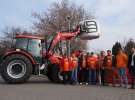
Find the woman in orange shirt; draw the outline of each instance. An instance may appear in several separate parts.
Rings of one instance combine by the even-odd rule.
[[[123,87],[127,87],[128,89],[128,78],[126,72],[127,67],[128,59],[127,55],[120,49],[118,52],[118,53],[116,57],[116,64],[118,71],[118,72],[120,79],[120,85]]]
[[[74,53],[72,53],[71,58],[71,63],[70,61],[71,65],[70,63],[71,71],[71,76],[72,84],[77,84],[78,83],[78,79],[77,75],[78,77],[77,73],[78,75],[77,69],[78,71],[78,59]]]

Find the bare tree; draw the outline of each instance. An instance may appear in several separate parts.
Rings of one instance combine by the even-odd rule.
[[[132,47],[135,47],[135,43],[133,39],[129,39],[126,43],[125,47],[124,48],[124,49],[127,54],[131,54],[131,51]]]
[[[73,27],[74,27],[83,19],[93,18],[93,16],[91,14],[87,13],[83,6],[77,6],[76,4],[72,3],[67,0],[63,0],[60,2],[56,2],[52,4],[48,10],[40,14],[38,13],[33,13],[34,18],[36,19],[34,23],[33,22],[35,31],[41,34],[43,34],[49,37],[49,36],[53,36],[54,34],[55,33],[59,31],[71,31]],[[72,47],[75,47],[71,49],[78,49],[82,48],[83,49],[87,48],[86,47],[86,41],[81,41],[81,42],[81,44],[80,44],[79,44],[80,48],[79,48],[78,48],[78,44],[80,41],[80,40],[75,40],[76,42],[72,41],[71,44],[72,42]],[[79,41],[79,42],[77,43],[77,41]]]
[[[7,48],[11,47],[13,40],[16,34],[17,33],[21,31],[20,28],[10,27],[5,27],[5,29],[3,31],[3,37],[1,37],[1,42],[0,40],[2,48]]]
[[[123,40],[124,42],[123,43],[117,42],[113,45],[112,50],[112,52],[115,56],[117,54],[119,49],[123,49],[125,53],[129,55],[130,53],[131,55],[131,51],[132,47],[135,47],[135,41],[133,39],[129,39],[126,41],[127,40]]]
[[[0,44],[1,49],[5,48],[3,49],[10,48],[12,46],[13,40],[14,39],[16,35],[30,35],[33,33],[30,33],[21,29],[22,28],[16,27],[5,27],[5,29],[1,32],[3,33],[3,37],[1,37]]]

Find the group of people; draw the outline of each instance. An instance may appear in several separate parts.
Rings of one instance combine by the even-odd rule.
[[[135,80],[135,48],[133,47],[131,51],[132,51],[132,53],[131,55],[127,55],[122,49],[119,49],[117,55],[112,55],[111,50],[107,50],[107,54],[106,55],[105,51],[101,51],[99,55],[95,55],[93,52],[89,53],[81,53],[80,56],[76,56],[74,52],[73,54],[72,52],[71,57],[63,56],[63,59],[61,60],[60,67],[61,70],[63,75],[63,80],[64,84],[70,83],[73,84],[79,84],[94,85],[98,84],[103,85],[115,86],[118,85],[122,87],[130,88],[134,88]],[[131,87],[128,86],[130,86],[129,83],[131,84]]]

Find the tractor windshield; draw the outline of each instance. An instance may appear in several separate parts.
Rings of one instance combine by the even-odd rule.
[[[19,49],[27,50],[28,39],[26,38],[17,38],[16,40],[15,47]]]
[[[29,41],[28,45],[29,43],[28,50],[32,55],[38,57],[36,56],[41,56],[41,49],[42,51],[41,44],[41,40],[35,39],[29,39]]]

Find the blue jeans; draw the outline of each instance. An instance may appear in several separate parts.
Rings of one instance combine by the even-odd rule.
[[[77,72],[78,68],[76,68],[73,70],[72,71],[71,77],[73,82],[78,82],[78,76],[77,78],[78,74],[78,70]]]
[[[126,74],[126,68],[118,68],[118,73],[120,77],[120,84],[122,85],[123,84],[128,85],[128,78]]]
[[[96,83],[96,70],[94,69],[89,69],[89,81],[88,79],[89,83],[90,84],[95,85]]]

